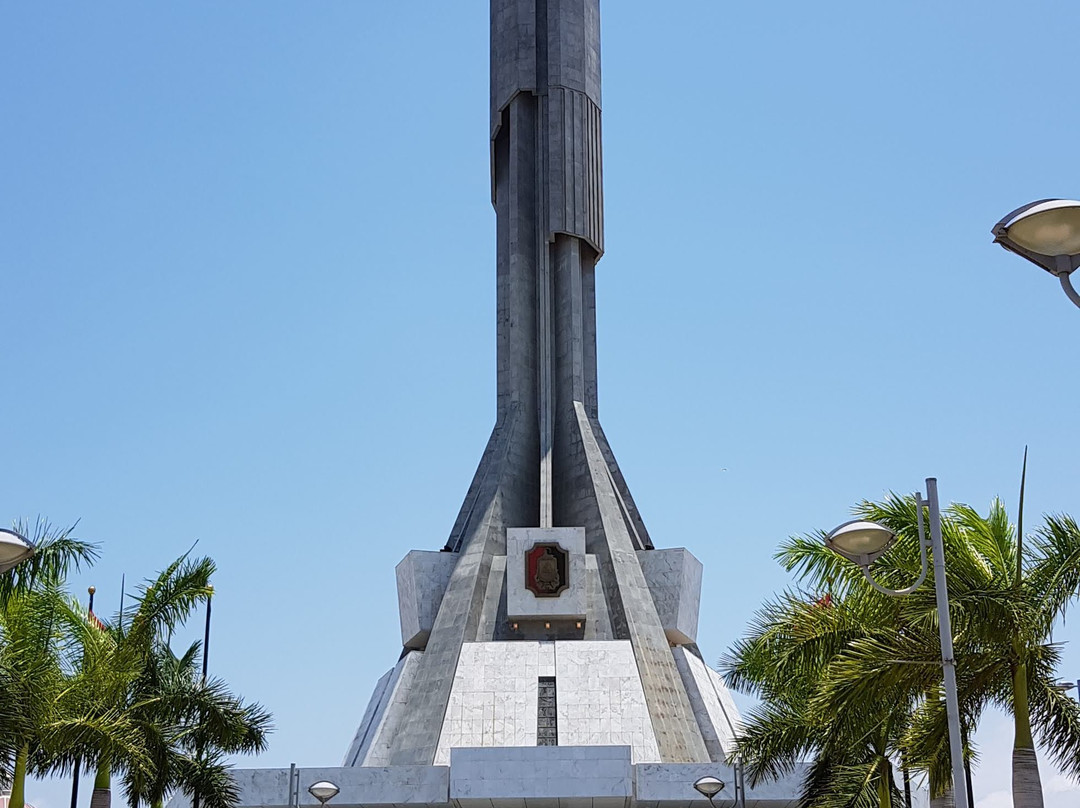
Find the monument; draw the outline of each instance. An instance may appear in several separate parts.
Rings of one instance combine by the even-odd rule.
[[[615,808],[706,803],[693,784],[707,775],[725,783],[717,799],[765,808],[793,805],[798,790],[792,781],[745,789],[729,758],[739,716],[721,678],[705,663],[696,643],[702,566],[688,550],[655,548],[598,420],[595,271],[604,249],[599,0],[491,0],[491,116],[492,196],[497,218],[497,419],[448,541],[441,550],[410,552],[396,569],[403,651],[396,664],[378,683],[341,768],[236,771],[245,808],[279,808],[315,804],[306,787],[320,780],[339,786],[333,808],[411,804],[464,808]]]

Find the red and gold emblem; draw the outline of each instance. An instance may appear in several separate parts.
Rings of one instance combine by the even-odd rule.
[[[525,586],[537,597],[557,597],[569,587],[568,574],[569,553],[556,543],[537,543],[525,554]]]

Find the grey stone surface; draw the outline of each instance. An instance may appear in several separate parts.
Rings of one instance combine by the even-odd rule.
[[[726,686],[719,674],[710,668],[695,654],[683,647],[674,647],[672,652],[711,759],[715,762],[727,762],[734,750],[734,740],[737,728],[741,723],[741,718]]]
[[[507,528],[506,570],[507,616],[509,620],[545,619],[585,619],[587,609],[587,585],[585,555],[585,528],[561,527],[557,528]],[[538,597],[526,587],[526,554],[537,542],[556,543],[569,554],[568,569],[569,588],[557,597]]]
[[[402,639],[403,647],[422,650],[425,646],[447,586],[457,560],[455,553],[412,550],[395,568]]]
[[[316,808],[317,802],[307,792],[308,785],[328,779],[341,789],[331,804],[335,808],[415,806],[470,808],[709,808],[709,803],[693,790],[692,783],[704,774],[719,777],[727,786],[717,802],[718,808],[732,804],[735,774],[724,764],[631,764],[629,748],[617,746],[570,747],[561,746],[453,750],[450,766],[297,768],[298,808]],[[249,769],[233,771],[240,797],[236,808],[289,808],[289,769]],[[799,766],[778,781],[748,788],[747,808],[795,808],[798,783],[806,771]],[[189,808],[190,800],[179,794],[169,801],[168,808]],[[925,793],[916,792],[916,806],[926,806]]]
[[[575,402],[579,433],[591,479],[591,487],[598,512],[602,539],[596,542],[595,550],[609,604],[620,611],[620,622],[629,635],[662,760],[673,763],[708,762],[709,754],[670,650],[666,636],[635,551],[627,516],[620,506],[611,476],[594,434],[583,404]]]
[[[481,620],[493,556],[505,554],[505,525],[530,521],[537,503],[538,479],[536,474],[528,474],[521,458],[528,455],[529,441],[521,439],[518,429],[529,431],[528,419],[520,418],[518,406],[511,406],[504,420],[497,424],[498,437],[486,452],[477,473],[476,495],[461,526],[461,550],[414,681],[408,710],[392,740],[390,759],[391,765],[429,765],[434,759],[461,649],[464,643],[474,640]]]
[[[635,766],[636,794],[636,806],[643,808],[710,808],[709,802],[694,790],[692,784],[700,777],[713,775],[725,783],[725,788],[715,800],[717,806],[731,805],[734,798],[734,772],[729,766],[721,764],[645,764]],[[798,765],[793,772],[777,781],[747,788],[746,800],[747,808],[795,808],[797,803],[798,784],[804,774],[804,768]]]
[[[384,766],[389,764],[392,741],[408,714],[412,689],[423,654],[414,650],[401,658],[392,673],[392,677],[384,691],[368,731],[353,741],[356,751],[351,763],[346,758],[346,765],[365,766]]]
[[[702,578],[702,565],[686,548],[671,548],[639,551],[638,558],[662,624],[671,644],[681,645],[696,643]]]
[[[321,780],[329,780],[338,786],[340,791],[331,804],[337,807],[417,805],[445,805],[449,803],[449,770],[445,767],[423,766],[387,767],[299,768],[299,806],[306,808],[318,808],[319,804],[307,791],[308,786]],[[238,808],[289,808],[289,769],[248,769],[233,771],[240,792]]]
[[[629,748],[617,746],[565,747],[535,747],[484,749],[454,749],[451,755],[450,797],[462,807],[482,805],[485,800],[495,802],[513,799],[549,799],[553,800],[603,798],[610,798],[628,801],[633,797],[634,775]]]
[[[362,765],[363,753],[366,749],[375,729],[381,721],[385,708],[389,701],[388,690],[391,685],[391,681],[399,674],[404,660],[399,660],[398,664],[379,679],[350,747],[345,756],[342,765],[347,766]]]
[[[584,639],[591,640],[611,640],[615,638],[600,575],[598,563],[595,555],[586,554],[587,592],[587,620],[585,627]]]

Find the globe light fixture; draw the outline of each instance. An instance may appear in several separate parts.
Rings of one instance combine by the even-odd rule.
[[[339,793],[340,789],[337,785],[329,781],[319,781],[309,786],[308,791],[323,807],[330,800]]]
[[[1080,201],[1061,199],[1047,199],[1031,203],[1011,212],[992,228],[994,242],[1026,259],[1056,276],[1069,299],[1080,308],[1080,296],[1072,285],[1070,276],[1080,265]]]
[[[712,806],[714,797],[724,789],[726,783],[713,776],[704,776],[695,781],[693,785],[696,790],[708,799]]]
[[[825,542],[827,547],[835,552],[865,568],[886,552],[896,539],[896,535],[886,527],[875,522],[860,520],[852,520],[837,527],[826,536]]]
[[[4,529],[0,529],[0,573],[3,573],[33,556],[35,549],[31,542],[14,531]]]

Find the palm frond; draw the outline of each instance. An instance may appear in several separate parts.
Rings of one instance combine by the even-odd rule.
[[[68,573],[78,571],[93,564],[99,556],[98,546],[72,537],[76,525],[59,529],[40,517],[32,524],[20,519],[14,523],[12,529],[32,542],[35,547],[35,555],[0,577],[0,605],[16,593],[28,591],[38,585],[51,585],[62,584]]]

